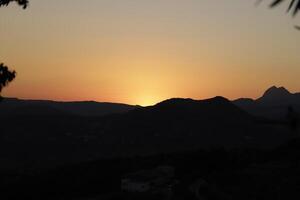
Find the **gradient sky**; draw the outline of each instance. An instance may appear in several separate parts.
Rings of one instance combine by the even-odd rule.
[[[300,33],[292,27],[300,21],[285,14],[286,7],[284,6],[271,10],[267,8],[268,1],[258,7],[254,6],[256,0],[85,0],[31,0],[29,8],[24,10],[14,5],[0,9],[0,61],[17,71],[17,79],[4,90],[2,95],[29,99],[80,100],[89,100],[119,102],[133,104],[148,105],[172,97],[186,97],[201,99],[221,95],[231,99],[237,98],[242,96],[256,98],[267,88],[273,85],[284,86],[293,92],[300,91]]]

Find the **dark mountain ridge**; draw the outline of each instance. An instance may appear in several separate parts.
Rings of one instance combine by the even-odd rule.
[[[233,101],[234,104],[252,114],[257,116],[261,116],[273,119],[284,119],[286,116],[289,107],[292,107],[296,112],[300,112],[300,93],[293,93],[289,92],[286,88],[280,87],[272,86],[264,92],[262,96],[256,100],[248,98],[241,98]]]
[[[23,116],[30,115],[40,115],[44,116],[51,115],[69,115],[92,116],[101,116],[109,114],[120,113],[129,111],[138,107],[139,106],[134,106],[126,104],[116,103],[99,102],[93,101],[86,101],[62,102],[47,100],[25,100],[14,98],[4,98],[0,105],[0,115],[7,116],[12,116],[19,115]]]
[[[287,168],[283,171],[280,165],[268,162],[280,158],[294,161],[299,153],[297,149],[299,142],[279,148],[272,154],[269,148],[276,147],[290,139],[289,134],[289,129],[281,125],[265,124],[258,122],[257,118],[241,106],[245,101],[250,107],[259,104],[256,100],[244,99],[234,102],[222,97],[217,97],[203,100],[184,99],[178,98],[166,100],[153,106],[143,107],[129,106],[130,110],[112,113],[110,109],[110,115],[91,115],[89,109],[95,109],[95,106],[117,106],[113,104],[100,104],[96,102],[73,102],[65,103],[49,101],[24,101],[16,99],[6,99],[0,106],[0,113],[6,109],[15,109],[23,114],[11,115],[0,115],[0,119],[2,123],[0,138],[0,169],[5,170],[4,183],[8,180],[8,185],[3,189],[11,196],[24,196],[31,193],[37,199],[43,199],[46,193],[65,199],[62,195],[78,198],[77,190],[83,197],[109,191],[113,193],[120,192],[120,183],[121,173],[130,171],[158,165],[169,164],[176,167],[177,180],[181,180],[179,187],[185,184],[189,187],[199,177],[214,185],[220,179],[219,185],[231,186],[230,190],[223,190],[236,195],[237,199],[245,198],[245,191],[251,190],[249,199],[253,199],[253,193],[261,191],[261,187],[270,185],[266,197],[274,193],[274,188],[278,187],[278,180],[285,180],[280,182],[280,190],[286,185],[288,179],[293,184],[299,180],[285,177],[296,177],[299,167]],[[276,96],[271,89],[264,96]],[[74,110],[82,114],[82,109],[90,115],[74,114]],[[6,174],[7,169],[16,173],[12,175]],[[283,94],[289,96],[286,92],[278,92],[279,96]],[[259,184],[254,191],[251,186]],[[271,174],[271,178],[265,179]],[[291,191],[287,189],[287,195]],[[108,189],[114,187],[113,191]],[[277,158],[272,160],[272,156]]]
[[[257,101],[264,104],[271,104],[286,103],[286,101],[289,102],[294,100],[293,98],[295,97],[294,94],[290,93],[286,88],[282,87],[279,87],[273,86],[266,90],[262,97],[259,98],[255,101]]]
[[[145,155],[163,153],[218,147],[232,148],[251,147],[268,148],[280,144],[288,138],[287,129],[281,126],[258,123],[255,117],[225,98],[221,97],[217,97],[204,100],[183,99],[179,98],[166,100],[155,105],[146,107],[129,106],[121,104],[121,112],[106,112],[110,115],[78,115],[68,111],[75,107],[76,112],[89,106],[113,106],[117,104],[107,104],[92,102],[74,102],[64,103],[48,101],[24,101],[16,99],[4,99],[0,106],[0,112],[6,109],[8,110],[13,108],[20,112],[25,109],[23,115],[0,115],[2,122],[6,126],[1,131],[0,152],[7,152],[2,158],[3,163],[16,165],[16,163],[30,165],[35,162],[41,165],[55,165],[60,163],[76,162],[106,157],[111,157]],[[44,111],[53,114],[41,115]],[[39,107],[38,111],[33,110]],[[20,108],[16,107],[16,103]]]
[[[146,107],[142,107],[131,111],[126,114],[126,118],[135,118],[140,121],[143,116],[148,117],[155,116],[155,118],[149,120],[159,120],[157,119],[167,120],[175,118],[190,119],[195,118],[208,120],[211,118],[215,119],[220,118],[225,118],[222,120],[236,119],[234,120],[246,119],[250,119],[251,117],[250,115],[233,104],[227,99],[223,97],[214,97],[214,98],[202,100],[198,100],[178,98],[169,99],[161,102],[153,106]]]
[[[124,114],[120,115],[114,126],[109,130],[108,134],[111,138],[111,143],[118,142],[117,148],[121,147],[123,155],[130,155],[167,152],[216,147],[237,148],[243,146],[256,146],[267,147],[270,145],[278,144],[282,135],[276,131],[273,137],[268,133],[267,129],[274,131],[272,128],[256,123],[256,119],[245,111],[239,108],[227,99],[222,97],[217,97],[205,100],[179,99],[180,98],[166,100],[153,106],[140,108],[136,109]]]

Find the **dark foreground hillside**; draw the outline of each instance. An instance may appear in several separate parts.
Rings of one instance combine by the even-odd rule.
[[[139,107],[129,111],[102,116],[86,116],[53,112],[46,109],[39,109],[51,114],[45,115],[41,114],[0,116],[1,127],[0,144],[0,179],[2,199],[76,199],[80,200],[93,199],[194,199],[294,199],[298,199],[299,195],[300,169],[299,165],[300,149],[300,141],[296,137],[299,132],[298,125],[292,127],[288,120],[271,120],[250,114],[223,97],[216,97],[208,100],[170,99],[149,107]]]
[[[148,169],[153,169],[160,166],[169,166],[175,169],[174,180],[176,180],[176,184],[172,186],[169,199],[197,199],[197,193],[204,199],[230,199],[235,200],[246,199],[282,199],[286,200],[293,199],[299,199],[300,195],[299,185],[300,179],[300,165],[299,161],[300,153],[300,143],[299,139],[294,139],[273,150],[239,149],[226,150],[222,148],[218,149],[192,151],[186,152],[120,159],[101,160],[82,163],[74,165],[68,165],[43,171],[39,171],[35,170],[31,172],[2,171],[1,177],[2,190],[1,194],[4,199],[121,199],[166,199],[166,196],[162,193],[155,194],[151,192],[132,193],[122,190],[121,183],[122,179],[131,173]],[[158,187],[156,191],[160,191]]]
[[[196,149],[203,148],[208,149],[214,147],[236,148],[243,147],[269,148],[280,144],[288,138],[288,130],[287,126],[280,124],[271,124],[263,123],[257,118],[249,114],[235,105],[227,99],[222,97],[217,97],[204,100],[180,99],[170,99],[157,104],[158,105],[133,110],[116,119],[117,126],[113,126],[108,132],[110,136],[116,136],[111,140],[117,141],[122,150],[122,155],[138,155],[153,154]]]
[[[49,167],[106,158],[136,156],[196,150],[200,148],[206,149],[222,147],[227,148],[272,148],[281,144],[289,138],[289,127],[283,124],[277,124],[263,123],[239,108],[223,97],[217,97],[211,99],[198,101],[190,99],[170,99],[153,106],[135,109],[128,112],[97,117],[93,116],[63,115],[59,114],[47,115],[23,115],[0,117],[2,127],[0,137],[0,160],[2,164],[0,168],[29,168],[34,166]]]

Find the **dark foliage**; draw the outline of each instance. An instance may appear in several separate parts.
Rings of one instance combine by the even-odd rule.
[[[2,90],[2,89],[8,85],[15,77],[16,76],[16,72],[14,71],[10,71],[7,66],[5,66],[2,62],[0,65],[0,95]]]
[[[0,184],[3,189],[2,196],[11,199],[25,198],[32,199],[85,199],[89,198],[98,199],[151,199],[151,197],[140,194],[137,196],[123,194],[120,189],[121,178],[128,173],[134,172],[145,169],[152,169],[158,166],[168,165],[175,167],[175,177],[179,184],[174,187],[172,200],[191,199],[195,199],[188,187],[199,179],[205,180],[208,184],[199,190],[208,199],[250,199],[298,199],[300,194],[299,189],[299,159],[294,159],[300,156],[299,140],[293,140],[273,150],[243,149],[226,150],[222,148],[218,149],[213,149],[208,151],[204,150],[167,154],[160,154],[151,156],[104,160],[93,161],[84,163],[64,166],[46,170],[32,169],[32,172],[2,172],[2,177]]]
[[[3,6],[8,6],[11,2],[15,2],[19,5],[23,7],[23,9],[26,9],[28,5],[29,1],[27,0],[0,0],[0,7]]]
[[[289,0],[289,5],[287,9],[288,14],[289,13],[291,12],[294,17],[299,11],[300,9],[300,0]],[[270,5],[271,8],[275,7],[284,2],[286,2],[286,0],[274,0]],[[300,26],[297,26],[296,24],[295,28],[299,30],[300,30]]]
[[[293,12],[291,13],[295,16],[298,12],[300,9],[300,0],[289,0],[289,2],[290,2],[288,7],[287,12]],[[286,2],[286,0],[274,0],[270,5],[271,9],[272,8],[284,2]]]

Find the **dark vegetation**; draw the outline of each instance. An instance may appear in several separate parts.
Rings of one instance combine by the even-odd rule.
[[[70,162],[81,161],[106,157],[123,156],[149,155],[193,150],[201,148],[208,149],[218,146],[229,148],[249,147],[254,148],[271,148],[277,146],[288,139],[290,130],[286,126],[284,121],[280,123],[266,123],[259,118],[254,117],[222,97],[217,97],[211,99],[198,101],[190,99],[170,99],[150,107],[139,107],[124,113],[119,113],[102,116],[84,116],[66,113],[55,112],[51,109],[39,108],[38,112],[30,106],[25,114],[20,114],[20,109],[16,108],[14,114],[0,116],[1,122],[6,125],[2,127],[0,138],[0,147],[2,155],[0,159],[3,163],[0,168],[25,165],[32,166],[38,165],[43,166],[65,164]],[[4,100],[0,108],[5,105]]]
[[[273,0],[269,6],[270,8],[274,8],[284,3],[288,3],[287,11],[285,12],[289,13],[292,13],[292,16],[295,17],[299,11],[300,9],[300,0]],[[259,4],[264,0],[257,0],[257,4]],[[295,28],[299,30],[300,30],[300,26],[296,25]]]
[[[142,169],[149,169],[163,165],[169,165],[174,167],[176,171],[176,179],[180,182],[174,189],[174,195],[172,199],[194,199],[193,195],[189,192],[188,187],[195,181],[200,178],[206,180],[215,191],[210,194],[209,190],[201,192],[210,199],[221,199],[214,196],[219,193],[225,194],[230,199],[298,199],[300,195],[299,184],[300,176],[299,160],[297,159],[300,155],[300,140],[291,140],[291,141],[273,150],[251,149],[246,148],[242,149],[238,149],[226,150],[222,148],[217,149],[205,150],[137,157],[92,161],[74,165],[70,165],[42,171],[35,169],[29,172],[7,171],[2,173],[1,185],[4,190],[1,195],[7,199],[25,198],[34,199],[86,199],[90,198],[97,199],[134,199],[134,196],[123,194],[120,187],[120,181],[123,175]],[[146,200],[150,196],[139,196]]]
[[[1,93],[2,89],[8,85],[15,77],[16,76],[16,72],[14,71],[9,70],[7,66],[5,66],[2,62],[0,65],[0,101],[2,100]]]
[[[293,16],[295,16],[298,12],[300,9],[300,1],[298,0],[288,0],[289,4],[287,11],[288,12],[292,12]],[[275,0],[271,3],[270,7],[272,8],[277,6],[285,2],[287,2],[287,0]]]
[[[16,2],[17,4],[21,6],[25,9],[26,9],[29,3],[29,1],[27,0],[0,0],[0,7],[3,6],[7,6],[12,2]]]
[[[121,179],[127,174],[145,169],[151,169],[161,166],[167,165],[175,168],[175,177],[178,183],[173,189],[173,199],[195,199],[194,195],[188,188],[199,179],[204,179],[208,185],[199,192],[208,199],[294,199],[298,199],[299,193],[300,170],[299,166],[300,148],[300,140],[290,135],[291,131],[285,121],[279,124],[250,115],[224,98],[218,97],[212,99],[200,101],[189,99],[170,99],[151,107],[140,107],[125,113],[94,117],[96,116],[84,117],[76,115],[20,116],[11,116],[0,119],[6,126],[2,131],[0,148],[1,160],[0,180],[3,190],[1,194],[4,199],[107,199],[153,199],[153,195],[122,193],[121,188]],[[278,89],[266,93],[277,97]],[[164,199],[156,195],[155,199]]]
[[[287,11],[288,12],[292,11],[293,15],[296,15],[300,8],[300,1],[298,0],[274,0],[270,5],[271,9],[272,8],[283,3],[284,2],[289,2],[289,5]],[[8,6],[11,2],[15,2],[19,5],[26,9],[29,3],[29,0],[0,0],[0,6]],[[258,2],[261,2],[263,0],[258,0]]]

